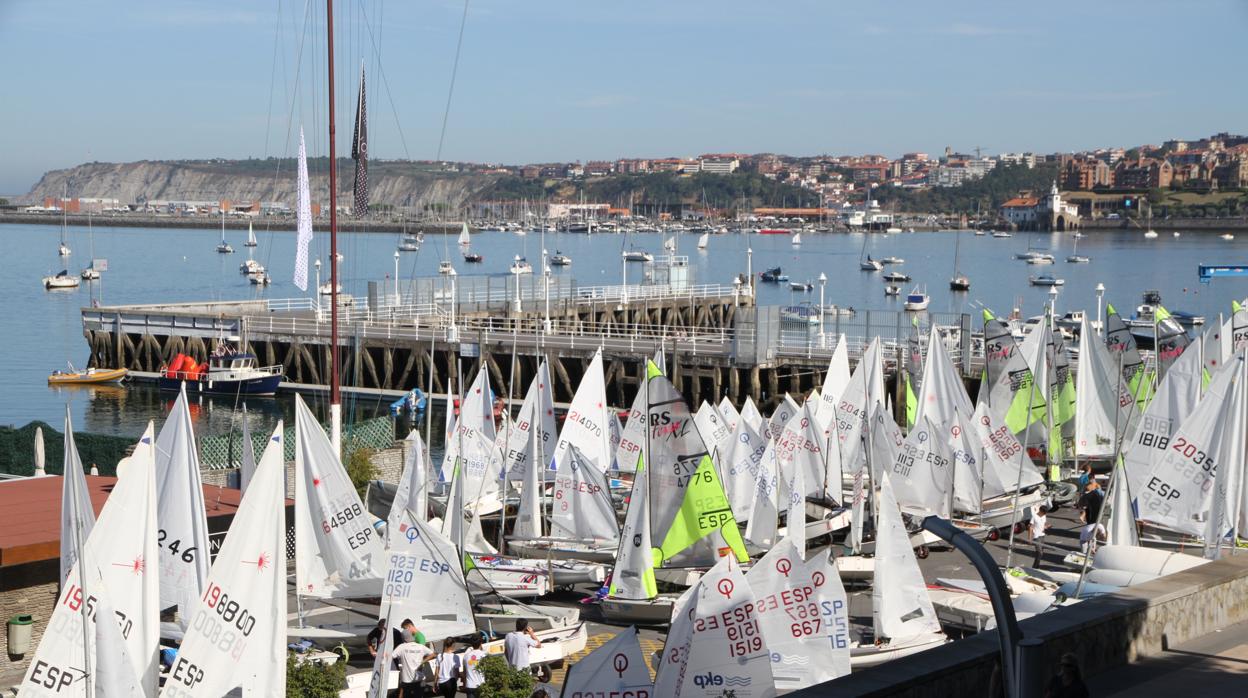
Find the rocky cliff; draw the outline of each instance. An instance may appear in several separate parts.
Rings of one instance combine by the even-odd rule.
[[[281,202],[293,207],[295,203],[295,161],[270,159],[234,161],[146,161],[130,163],[88,163],[68,169],[48,171],[24,198],[31,202],[40,202],[46,197],[58,197],[67,192],[70,197],[91,198],[114,198],[125,204],[162,200],[183,201]],[[419,209],[431,205],[458,207],[492,186],[495,177],[490,175],[435,172],[420,163],[401,162],[373,162],[369,171],[370,202]],[[309,163],[313,199],[322,202],[327,200],[328,160],[323,158]],[[352,160],[339,161],[339,202],[351,202],[354,170]]]

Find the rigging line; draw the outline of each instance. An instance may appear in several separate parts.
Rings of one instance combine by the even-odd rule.
[[[438,146],[435,161],[440,161],[444,143],[449,114],[457,73],[469,5],[469,0],[465,0],[453,66],[452,73],[442,123]]]
[[[373,45],[376,56],[376,72],[381,78],[384,89],[395,120],[395,124],[406,159],[411,160],[410,153],[389,84],[387,75],[380,57],[381,53],[380,43],[380,17],[379,22],[378,36],[373,35],[371,26],[368,22],[367,11],[362,8],[365,18],[364,26],[368,29],[370,41]]]

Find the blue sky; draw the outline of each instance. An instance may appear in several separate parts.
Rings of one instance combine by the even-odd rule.
[[[1047,152],[1248,130],[1247,56],[1241,49],[1248,23],[1248,3],[1242,0],[985,2],[702,1],[472,0],[443,153],[445,159],[510,163],[722,152],[849,153],[966,150]],[[0,67],[7,83],[0,105],[0,192],[25,193],[44,170],[89,161],[290,155],[289,122],[305,125],[311,152],[324,154],[324,3],[304,1],[0,0]],[[449,0],[339,0],[338,9],[339,153],[347,152],[359,63],[368,65],[372,157],[435,157],[463,4]]]

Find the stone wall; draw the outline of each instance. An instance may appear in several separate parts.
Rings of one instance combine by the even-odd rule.
[[[0,677],[4,677],[3,684],[17,683],[32,659],[39,640],[47,626],[57,599],[59,585],[55,582],[31,583],[35,580],[55,578],[59,575],[59,559],[7,568],[0,575],[0,620],[7,624],[0,635]],[[7,620],[18,614],[31,614],[34,620],[30,650],[20,657],[9,654]]]
[[[1020,621],[1023,636],[1043,641],[1040,674],[1046,682],[1061,655],[1069,651],[1080,657],[1086,677],[1118,668],[1140,658],[1159,654],[1168,646],[1177,645],[1248,619],[1248,555],[1238,555]],[[805,698],[829,696],[903,696],[914,698],[989,694],[990,682],[999,663],[1000,646],[997,633],[990,631],[792,694]],[[1030,695],[1043,695],[1043,685]]]

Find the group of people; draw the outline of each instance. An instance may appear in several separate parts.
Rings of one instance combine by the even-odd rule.
[[[443,641],[441,653],[436,653],[412,621],[407,618],[393,631],[392,669],[399,670],[399,689],[396,698],[423,698],[430,696],[454,697],[461,687],[469,698],[475,697],[485,680],[479,664],[487,654],[482,648],[483,640],[480,634],[474,635],[463,652],[457,652],[457,643],[449,638]],[[382,643],[386,629],[386,620],[382,618],[366,638],[370,654],[375,658],[378,652],[383,651]]]
[[[454,698],[461,687],[467,697],[475,698],[485,679],[479,663],[488,655],[482,647],[483,639],[481,632],[473,635],[464,652],[458,652],[455,640],[449,638],[442,641],[442,653],[436,653],[411,619],[405,619],[398,628],[393,628],[392,669],[399,670],[399,690],[396,698],[423,698],[430,696]],[[530,667],[530,649],[541,647],[542,643],[531,628],[527,620],[521,619],[516,622],[516,630],[506,635],[504,642],[504,655],[510,666],[517,670],[528,671]],[[382,644],[386,629],[386,621],[383,617],[367,637],[367,647],[374,658],[384,650]]]
[[[1095,555],[1098,544],[1106,540],[1106,529],[1099,519],[1106,495],[1093,474],[1091,464],[1084,464],[1078,482],[1078,486],[1081,493],[1076,505],[1080,512],[1081,525],[1080,530],[1080,544],[1084,554],[1090,557]],[[1041,560],[1045,544],[1045,538],[1050,525],[1047,521],[1047,516],[1050,510],[1047,505],[1041,505],[1033,509],[1029,526],[1029,537],[1034,549],[1033,567],[1041,570]]]

